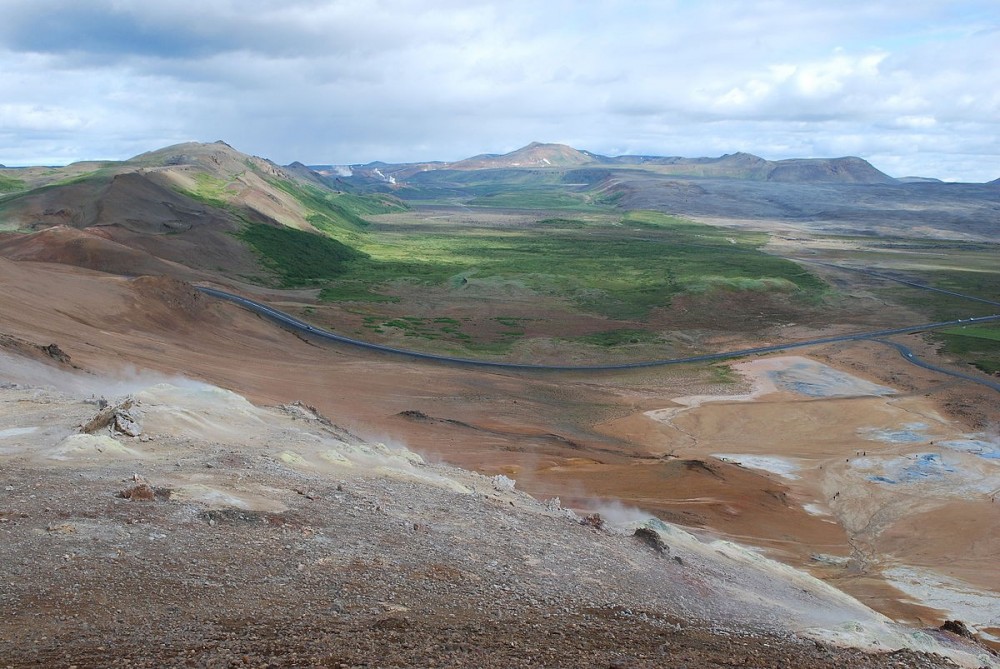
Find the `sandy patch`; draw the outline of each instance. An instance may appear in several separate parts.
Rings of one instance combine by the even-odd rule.
[[[721,460],[738,464],[742,466],[777,474],[785,479],[796,480],[800,478],[795,472],[800,468],[795,462],[789,459],[775,456],[745,455],[726,453],[716,453],[711,456]]]
[[[125,445],[113,438],[105,435],[75,434],[67,437],[48,453],[47,457],[52,460],[67,461],[117,459],[130,458],[138,459],[143,457],[142,453]]]
[[[252,405],[243,397],[225,389],[194,382],[189,382],[184,385],[161,383],[145,388],[134,395],[140,405],[146,430],[152,433],[181,434],[203,438],[224,440],[259,433],[264,423],[260,410]]]
[[[232,508],[265,512],[279,513],[289,510],[287,506],[277,500],[267,496],[247,491],[239,491],[211,485],[193,483],[172,488],[171,499],[175,501],[196,503],[213,509]]]
[[[831,514],[829,510],[819,504],[811,503],[803,504],[803,509],[812,516],[830,516]]]
[[[763,376],[779,389],[812,398],[856,397],[861,396],[882,396],[894,394],[895,390],[886,386],[876,384],[812,359],[800,356],[783,356],[761,359],[737,364],[732,367],[741,372],[758,377]]]
[[[801,356],[781,356],[752,360],[733,364],[732,368],[745,376],[751,385],[751,392],[732,395],[696,395],[673,398],[671,402],[677,406],[645,411],[646,415],[655,420],[667,422],[682,412],[697,408],[707,403],[720,403],[724,404],[750,402],[780,392],[790,393],[800,398],[842,398],[892,395],[895,391],[891,388],[870,382],[817,361]]]
[[[969,453],[988,460],[995,460],[1000,461],[1000,438],[996,437],[990,437],[983,434],[979,435],[969,435],[968,438],[943,441],[938,443],[938,445],[957,452]]]
[[[870,481],[884,485],[919,488],[922,495],[934,495],[940,497],[954,496],[965,497],[970,495],[985,496],[1000,487],[1000,468],[987,462],[979,462],[962,453],[950,452],[916,452],[900,456],[888,457],[863,457],[852,460],[851,466]]]
[[[39,429],[33,425],[32,427],[11,428],[0,430],[0,439],[8,438],[30,434],[35,432]]]
[[[994,642],[1000,642],[1000,597],[994,592],[985,591],[961,580],[949,577],[935,570],[906,567],[897,567],[885,570],[884,574],[891,584],[921,603],[942,610],[946,618],[962,620],[968,626]]]
[[[404,448],[392,448],[380,443],[367,443],[351,444],[339,441],[321,439],[310,444],[306,439],[295,445],[294,449],[287,448],[277,453],[276,458],[282,464],[297,470],[319,472],[335,475],[344,475],[351,471],[355,475],[377,475],[392,479],[414,481],[437,486],[461,493],[471,492],[466,486],[449,477],[445,477],[426,468],[422,457]]]
[[[900,395],[889,387],[801,356],[781,356],[733,365],[753,385],[752,393],[712,398],[678,398],[676,407],[645,412],[645,416],[658,422],[668,451],[679,457],[715,457],[780,476],[806,513],[829,526],[847,531],[852,559],[836,576],[839,585],[869,601],[890,596],[872,585],[872,579],[881,579],[883,566],[895,568],[948,569],[950,574],[962,574],[985,593],[1000,593],[1000,577],[986,555],[990,549],[1000,551],[1000,519],[994,511],[993,496],[1000,492],[1000,445],[986,433],[969,433],[962,424],[942,416],[932,399],[919,395]],[[956,523],[957,502],[976,522]],[[825,562],[820,570],[836,566]]]

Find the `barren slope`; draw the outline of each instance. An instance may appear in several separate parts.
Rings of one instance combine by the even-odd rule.
[[[0,589],[6,621],[0,633],[0,652],[8,666],[212,666],[235,663],[286,666],[591,666],[674,667],[715,664],[766,667],[778,662],[815,667],[953,666],[940,657],[915,654],[909,649],[946,655],[966,666],[999,665],[985,651],[946,633],[907,631],[815,579],[705,534],[701,538],[652,519],[641,537],[630,536],[638,521],[605,528],[515,491],[507,478],[490,479],[425,461],[410,452],[362,441],[302,404],[260,409],[234,393],[189,380],[140,372],[127,379],[65,372],[0,354],[0,453],[5,488],[0,494]],[[94,421],[115,410],[130,437]],[[95,397],[112,398],[105,410]]]
[[[57,265],[0,261],[0,309],[5,315],[4,334],[40,344],[57,343],[79,366],[118,374],[134,366],[170,374],[181,373],[243,392],[256,401],[274,405],[301,398],[355,432],[379,440],[406,445],[428,455],[490,474],[505,473],[517,479],[519,486],[542,497],[561,496],[565,503],[581,510],[606,509],[609,497],[691,526],[706,527],[765,547],[783,559],[830,574],[830,570],[811,561],[812,552],[848,558],[851,549],[841,526],[803,510],[811,493],[777,477],[698,454],[670,455],[684,443],[643,415],[681,396],[727,392],[713,386],[707,369],[650,370],[613,376],[504,374],[424,364],[309,343],[233,306],[212,301],[187,285],[166,279],[128,280]],[[945,615],[919,606],[863,572],[852,592],[871,595],[871,603],[900,618],[938,625]],[[888,356],[876,365],[906,387],[928,388],[931,376]],[[936,386],[936,397],[970,407],[977,401],[960,386]],[[855,360],[855,354],[840,350],[838,360]],[[899,557],[915,554],[921,547],[911,544]]]

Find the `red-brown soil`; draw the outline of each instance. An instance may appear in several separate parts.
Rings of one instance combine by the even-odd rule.
[[[794,564],[807,564],[810,552],[844,555],[848,549],[842,528],[804,513],[797,493],[776,477],[701,457],[670,458],[661,427],[641,417],[642,412],[662,408],[673,397],[713,391],[710,373],[702,369],[665,369],[608,375],[503,373],[424,363],[308,341],[234,306],[205,298],[186,284],[166,279],[129,280],[65,266],[0,259],[0,313],[4,313],[3,333],[29,341],[54,342],[83,368],[122,374],[132,367],[181,374],[241,392],[255,402],[272,405],[301,399],[364,437],[403,444],[422,454],[486,473],[506,473],[517,479],[519,487],[540,497],[557,496],[581,509],[600,507],[601,499],[615,499],[658,512],[667,520],[716,529],[738,540],[759,545]],[[869,345],[816,350],[816,355],[833,355],[839,364],[863,366],[873,376],[900,386],[934,392],[934,401],[944,407],[969,405],[971,420],[990,419],[975,390],[912,367]],[[872,601],[893,616],[936,623],[933,614],[889,596]],[[421,412],[426,419],[414,419],[407,411]]]

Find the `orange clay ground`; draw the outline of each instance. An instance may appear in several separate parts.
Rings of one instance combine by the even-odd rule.
[[[895,351],[875,343],[844,344],[734,363],[736,383],[718,383],[715,370],[696,367],[663,368],[612,374],[502,373],[418,362],[308,341],[238,308],[203,297],[185,284],[166,279],[124,279],[59,265],[0,260],[0,333],[23,343],[57,344],[79,368],[123,375],[137,368],[184,375],[235,390],[257,403],[272,404],[301,400],[362,437],[403,444],[423,454],[487,473],[505,473],[536,497],[560,496],[565,506],[618,514],[637,506],[671,521],[714,530],[824,578],[893,618],[930,624],[957,616],[995,638],[1000,637],[1000,575],[994,566],[1000,540],[1000,464],[995,426],[1000,418],[995,392],[906,364]]]

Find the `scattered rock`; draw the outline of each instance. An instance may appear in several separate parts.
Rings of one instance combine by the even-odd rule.
[[[143,483],[131,487],[124,490],[119,493],[119,497],[133,501],[153,501],[155,498],[155,493],[152,487]]]
[[[701,576],[701,554],[692,548],[683,568],[669,566],[667,554],[650,570],[637,540],[664,554],[680,550],[669,534],[669,549],[651,530],[634,532],[635,540],[583,530],[561,517],[560,511],[596,530],[606,526],[599,513],[580,520],[553,498],[542,509],[523,495],[514,508],[495,501],[515,498],[514,479],[463,474],[469,487],[488,494],[458,494],[450,488],[382,477],[370,471],[344,472],[345,481],[268,466],[271,445],[309,428],[329,435],[326,428],[289,417],[241,446],[160,434],[158,458],[104,458],[91,470],[61,465],[44,473],[5,459],[3,483],[15,487],[0,497],[0,563],[15,568],[17,579],[4,579],[0,667],[10,666],[465,666],[492,669],[520,666],[619,666],[634,669],[711,666],[895,669],[899,667],[946,669],[950,663],[907,651],[887,656],[804,643],[783,629],[773,613],[757,619],[751,606],[725,599],[719,619],[698,618],[697,611],[713,612],[714,584]],[[205,508],[210,504],[242,504],[244,500],[220,495],[156,505],[170,491],[153,485],[160,476],[181,485],[182,477],[227,489],[278,496],[292,507],[280,513],[244,508]],[[728,565],[707,573],[740,587],[744,565]],[[761,626],[740,631],[741,616],[776,623],[773,635]],[[78,414],[65,413],[62,426],[70,429]],[[120,497],[140,504],[109,499],[120,481]],[[75,438],[113,441],[103,433]],[[456,470],[443,467],[430,472],[457,476]],[[38,412],[60,415],[45,405]],[[211,457],[212,470],[200,468]]]
[[[57,361],[66,364],[71,364],[70,356],[63,351],[61,349],[57,344],[53,343],[42,347],[42,351],[47,355]]]
[[[767,495],[773,498],[779,502],[784,506],[789,506],[788,498],[787,493],[783,491],[766,489],[762,491]]]
[[[77,530],[76,526],[70,523],[60,523],[56,524],[55,523],[47,525],[46,530],[49,532],[64,534],[75,534]]]
[[[112,428],[115,431],[130,437],[138,437],[141,433],[141,426],[129,413],[115,412]]]
[[[504,492],[512,492],[515,488],[516,481],[502,474],[491,477],[491,482],[494,490]]]
[[[971,630],[960,620],[946,620],[940,629],[966,638],[972,639],[976,637]]]
[[[372,627],[381,630],[408,630],[412,625],[411,621],[407,616],[391,615],[373,623]]]
[[[219,523],[262,523],[269,522],[274,515],[255,511],[229,507],[231,508],[211,509],[198,514],[198,517],[208,522],[210,526],[214,526]]]
[[[54,361],[63,366],[74,369],[80,369],[77,365],[73,364],[69,355],[62,350],[57,344],[40,345],[12,335],[0,333],[0,348],[7,349],[24,356],[49,362]]]
[[[689,459],[681,461],[688,471],[704,473],[712,476],[716,478],[724,480],[725,477],[719,472],[719,468],[704,461],[696,459]]]
[[[92,434],[106,427],[113,433],[117,433],[132,437],[138,437],[142,431],[139,412],[132,398],[128,398],[118,404],[110,405],[102,397],[99,404],[101,408],[93,418],[81,426],[81,433]]]
[[[294,419],[302,419],[316,422],[324,426],[329,431],[345,442],[352,443],[362,442],[362,439],[348,430],[334,423],[314,406],[306,404],[301,401],[295,401],[288,404],[279,405],[279,409]]]
[[[640,527],[633,532],[633,537],[651,547],[659,553],[669,553],[669,547],[655,530],[645,527]]]
[[[118,493],[118,497],[134,501],[152,501],[157,500],[164,501],[169,500],[173,490],[166,488],[153,487],[148,484],[143,482],[130,487],[123,490]]]
[[[545,503],[546,510],[552,513],[560,515],[564,517],[575,521],[579,520],[577,514],[571,509],[562,507],[561,501],[559,497],[555,497],[548,499]]]

